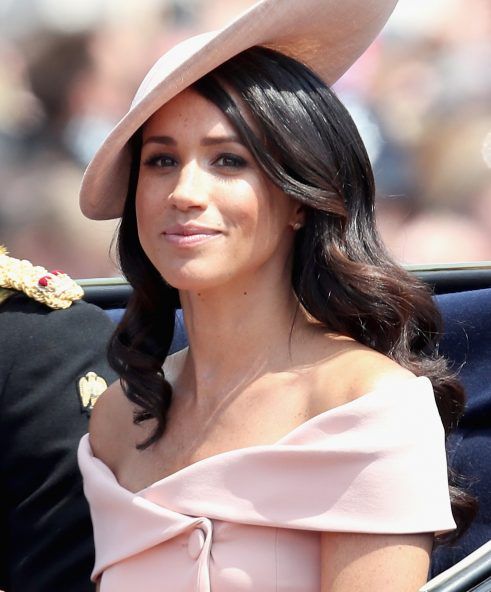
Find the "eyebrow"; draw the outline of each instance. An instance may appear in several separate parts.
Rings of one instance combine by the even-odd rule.
[[[232,143],[243,144],[239,137],[235,135],[230,135],[228,136],[206,137],[201,140],[201,145],[206,146],[221,144],[226,143]],[[150,143],[154,143],[161,144],[169,146],[177,146],[177,142],[173,137],[169,136],[150,136],[144,140],[143,145]]]
[[[225,143],[233,143],[242,144],[242,142],[238,136],[234,135],[228,135],[230,136],[209,137],[205,137],[201,142],[202,145],[205,146],[220,144]]]
[[[172,137],[168,136],[150,136],[143,141],[143,146],[149,143],[154,143],[166,145],[176,146],[178,144],[177,143]]]

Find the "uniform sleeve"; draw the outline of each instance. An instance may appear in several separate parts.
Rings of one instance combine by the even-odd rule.
[[[117,378],[106,362],[106,347],[114,326],[100,309],[80,301],[65,310],[52,310],[21,296],[13,297],[0,308],[0,442],[2,453],[0,461],[1,499],[1,544],[2,564],[0,579],[5,589],[46,590],[62,589],[74,592],[87,592],[94,589],[89,580],[93,559],[92,527],[76,462],[76,451],[79,439],[88,430],[88,406],[84,406],[78,382],[90,372],[109,383]]]

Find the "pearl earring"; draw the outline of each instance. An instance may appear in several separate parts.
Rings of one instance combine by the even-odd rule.
[[[294,231],[298,231],[301,227],[302,229],[302,224],[299,222],[297,222],[293,224],[292,227]]]

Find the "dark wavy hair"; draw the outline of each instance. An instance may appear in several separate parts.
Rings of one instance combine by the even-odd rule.
[[[304,205],[305,225],[296,235],[293,257],[292,284],[299,302],[309,314],[328,329],[348,336],[384,354],[415,374],[427,376],[432,382],[440,415],[447,434],[456,424],[464,409],[464,391],[438,352],[437,344],[442,331],[440,317],[427,286],[392,261],[379,238],[375,222],[373,173],[364,145],[348,112],[332,91],[306,66],[275,51],[256,47],[239,54],[196,82],[192,88],[219,108],[229,120],[264,172],[286,194]],[[118,236],[118,252],[122,270],[134,290],[124,316],[111,341],[109,355],[111,365],[121,375],[124,393],[137,407],[135,424],[154,418],[156,426],[150,437],[138,447],[144,448],[156,442],[164,433],[173,393],[162,368],[173,338],[175,312],[179,305],[178,291],[166,283],[144,253],[138,238],[135,208],[135,199],[141,144],[141,129],[131,141],[134,153],[127,198]],[[454,516],[459,526],[457,533],[468,523],[473,504],[471,498],[455,485],[452,473],[450,491]],[[260,132],[259,137],[243,117],[244,109]]]

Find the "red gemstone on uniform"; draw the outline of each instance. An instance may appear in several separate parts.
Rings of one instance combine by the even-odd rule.
[[[60,275],[64,275],[65,273],[64,271],[56,269],[57,270],[52,270],[50,273],[57,276]]]
[[[43,287],[46,287],[48,284],[49,277],[48,276],[44,276],[39,279],[38,284]]]

